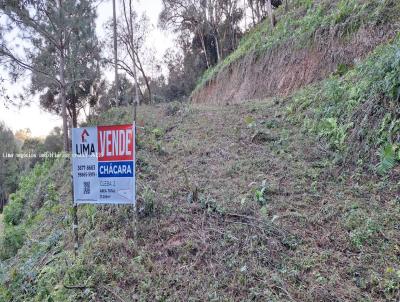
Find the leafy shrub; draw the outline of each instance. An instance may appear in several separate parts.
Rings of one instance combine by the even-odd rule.
[[[7,259],[15,255],[18,250],[23,244],[25,233],[25,229],[21,226],[6,226],[4,230],[4,233],[0,239],[0,257],[2,260]]]
[[[252,128],[254,128],[256,125],[256,119],[255,121],[254,117],[250,116],[246,116],[244,119],[244,121],[247,126],[247,127]]]
[[[399,145],[395,144],[387,144],[381,148],[379,153],[380,161],[378,165],[377,166],[377,172],[382,175],[387,173],[396,166],[396,165],[400,160],[400,149]]]
[[[4,211],[4,221],[6,224],[13,225],[18,225],[20,222],[23,216],[23,200],[20,194],[11,194],[9,203],[5,206]]]
[[[364,224],[350,232],[350,239],[352,244],[358,248],[360,248],[364,245],[366,244],[370,244],[373,237],[379,230],[379,226],[371,219],[368,218],[365,224]]]
[[[207,212],[212,213],[212,212],[221,214],[225,213],[225,208],[216,200],[210,196],[209,195],[205,196],[206,195],[201,194],[198,200],[200,204],[200,206],[203,210],[207,210]]]
[[[340,63],[337,67],[335,72],[334,75],[338,76],[342,76],[346,74],[352,67],[352,66],[348,64]]]
[[[161,139],[164,135],[164,131],[160,128],[154,128],[152,131],[152,133],[154,137],[154,139],[159,140],[157,139]]]
[[[59,199],[59,195],[54,184],[52,182],[47,185],[47,191],[45,194],[46,202],[45,200],[45,205],[50,207],[57,203]]]
[[[375,234],[377,234],[380,230],[380,223],[374,218],[370,217],[370,215],[363,210],[358,208],[354,208],[346,215],[345,219],[344,224],[349,232],[350,242],[353,246],[357,248],[361,248],[365,245],[371,244]]]
[[[338,125],[337,120],[336,118],[324,118],[320,123],[317,130],[318,134],[322,137],[326,138],[329,142],[332,149],[337,150],[343,150],[346,137],[346,131],[351,125],[351,124],[343,126]]]
[[[141,215],[146,216],[150,216],[153,214],[155,206],[155,193],[150,187],[146,186],[145,187],[142,194],[143,202],[143,204],[139,211]]]
[[[178,102],[170,102],[172,103],[168,103],[165,109],[165,115],[168,116],[174,116],[178,113],[181,108],[181,104]]]
[[[397,296],[398,297],[399,297],[400,289],[400,270],[392,267],[388,267],[385,271],[384,277],[383,280],[383,290],[385,295],[388,300],[395,300]]]
[[[267,191],[267,185],[265,180],[264,180],[259,188],[255,189],[254,192],[254,201],[255,201],[261,206],[262,206],[266,205],[267,201],[266,195]]]

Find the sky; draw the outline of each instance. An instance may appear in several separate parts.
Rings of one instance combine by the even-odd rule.
[[[62,119],[56,115],[46,112],[40,108],[38,98],[33,96],[31,106],[19,108],[11,106],[5,106],[4,102],[0,99],[0,121],[3,121],[14,133],[20,129],[29,128],[33,136],[38,137],[45,137],[54,127],[62,125]],[[161,58],[166,49],[173,46],[173,39],[172,35],[157,28],[158,17],[162,8],[162,4],[161,0],[140,0],[136,2],[137,11],[140,15],[145,12],[149,18],[153,29],[149,37],[147,44],[149,48],[154,49],[156,53],[156,57]],[[104,23],[112,17],[112,0],[103,0],[97,8],[97,13],[98,17],[96,21],[96,28],[99,39],[103,38],[105,34],[103,28]],[[22,87],[28,83],[25,81],[20,82],[14,85],[6,84],[5,86],[11,96],[22,92]],[[122,1],[116,0],[118,6]],[[5,72],[0,69],[0,75]],[[117,19],[119,14],[117,7]]]

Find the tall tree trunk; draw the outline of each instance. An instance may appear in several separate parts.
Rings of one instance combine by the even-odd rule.
[[[119,82],[118,79],[118,64],[117,45],[117,32],[116,13],[116,0],[113,0],[113,32],[114,38],[113,36],[114,42],[114,61],[115,67],[114,65],[115,71],[115,98],[116,104],[118,104],[119,106],[118,99]]]
[[[210,64],[209,59],[207,53],[207,51],[205,45],[204,36],[202,32],[200,30],[199,32],[201,36],[200,38],[202,46],[205,56],[207,67],[208,69],[210,66]]]
[[[137,72],[135,64],[135,61],[134,64],[134,73],[135,89],[135,96],[133,101],[134,103],[135,109],[138,104],[139,106],[139,93],[137,77]],[[134,118],[136,122],[136,115],[135,113],[135,118]],[[149,93],[150,95],[150,92]]]
[[[60,72],[61,92],[62,111],[64,138],[64,152],[70,152],[70,146],[68,136],[67,113],[66,87],[65,78],[65,49],[66,47],[64,37],[65,33],[62,29],[60,40],[60,67],[59,74]],[[73,219],[73,229],[75,242],[74,246],[75,256],[77,256],[79,246],[78,227],[77,204],[74,204],[72,213]],[[61,22],[64,22],[63,15],[62,0],[59,0],[59,10],[60,18]],[[73,184],[71,184],[72,188],[73,193]]]
[[[275,21],[275,17],[273,13],[273,10],[271,0],[267,0],[266,6],[267,4],[267,11],[270,19],[271,25],[273,27],[274,27],[276,23]]]
[[[71,107],[72,123],[73,128],[77,128],[77,117],[78,115],[76,106],[77,102],[76,98],[75,100],[74,98],[72,101]]]
[[[70,151],[69,145],[68,132],[67,118],[66,105],[66,94],[65,71],[65,53],[64,36],[64,32],[62,29],[61,33],[59,49],[60,53],[60,68],[59,72],[61,87],[60,86],[61,94],[62,113],[63,125],[63,145],[65,153]],[[59,0],[59,9],[60,19],[63,20],[62,5],[62,0]]]
[[[248,30],[247,29],[247,21],[246,6],[246,0],[242,0],[244,1],[243,4],[243,10],[244,16],[245,26],[244,31]]]
[[[150,84],[147,76],[145,72],[142,64],[139,57],[137,52],[133,53],[136,55],[136,61],[138,64],[138,66],[137,66],[143,77],[147,88],[149,93],[149,101],[151,104],[152,100],[152,93]]]
[[[259,1],[256,1],[256,12],[257,22],[259,23],[261,20],[260,6]]]
[[[288,12],[289,10],[288,0],[285,0],[285,11]]]
[[[250,8],[251,8],[252,18],[253,27],[256,25],[255,18],[254,4],[253,1],[255,0],[249,0]]]
[[[218,37],[218,33],[219,32],[215,31],[214,38],[216,46],[217,58],[217,63],[220,62],[221,58],[221,53]]]
[[[135,95],[133,100],[134,110],[134,120],[136,123],[136,106],[139,105],[139,93],[138,88],[139,88],[138,84],[137,75],[136,60],[135,55],[132,56],[133,60],[133,67],[135,91]],[[130,19],[131,31],[130,35],[132,48],[135,48],[134,47],[134,41],[133,22],[133,21],[132,0],[129,2],[130,8]],[[151,93],[149,89],[150,103],[151,101]],[[134,55],[134,53],[135,53],[133,49],[132,50]],[[125,7],[125,2],[124,5]]]
[[[236,41],[236,34],[235,25],[232,17],[230,17],[230,25],[231,35],[231,39],[232,51],[236,49],[237,42]],[[235,9],[233,10],[236,10],[236,6]]]
[[[68,152],[70,148],[69,149],[68,128],[67,122],[66,101],[66,88],[64,72],[65,66],[65,60],[64,53],[63,49],[61,49],[60,60],[60,70],[61,94],[62,111],[63,127],[64,147],[64,152]]]

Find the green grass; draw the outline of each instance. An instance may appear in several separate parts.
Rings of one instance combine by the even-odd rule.
[[[122,277],[134,274],[141,275],[137,262],[128,260],[128,256],[124,257],[120,266],[115,270],[107,265],[113,263],[111,258],[107,260],[117,249],[130,245],[129,250],[134,251],[136,247],[120,233],[121,225],[124,229],[132,220],[132,207],[118,207],[117,213],[109,214],[108,209],[84,205],[79,207],[79,235],[85,239],[78,258],[74,258],[73,252],[71,227],[72,223],[71,190],[70,186],[69,161],[59,159],[38,164],[26,176],[22,177],[17,191],[11,196],[9,204],[4,208],[4,231],[0,239],[0,301],[90,301],[98,294],[100,289],[91,289],[98,284],[105,284],[110,280],[123,281]],[[128,108],[115,108],[93,119],[87,124],[119,124],[131,122],[132,114]],[[150,216],[154,210],[154,193],[149,186],[143,191],[144,208],[141,215]],[[68,289],[69,285],[88,286],[83,290]],[[109,231],[102,231],[100,225],[109,225]],[[103,289],[102,298],[112,295]],[[150,135],[157,137],[162,133],[158,130]],[[138,179],[147,173],[143,169]],[[144,166],[145,162],[141,160],[139,165]],[[145,131],[151,133],[151,127]]]
[[[367,58],[351,70],[347,71],[343,76],[335,75],[317,84],[305,88],[293,95],[287,107],[287,115],[294,121],[300,123],[305,131],[313,133],[326,140],[332,150],[345,154],[351,152],[359,152],[359,159],[370,161],[372,156],[376,158],[376,154],[370,153],[375,151],[380,153],[381,162],[387,160],[386,165],[380,170],[385,170],[386,166],[394,166],[393,162],[400,160],[398,153],[399,146],[397,140],[400,130],[399,108],[400,86],[400,34],[393,41],[379,47]]]
[[[0,235],[0,259],[5,260],[15,255],[24,243],[25,236],[31,225],[36,220],[39,210],[47,209],[46,205],[52,204],[59,201],[58,195],[51,181],[52,175],[51,170],[54,162],[49,160],[42,163],[38,163],[28,174],[22,177],[17,191],[10,195],[9,202],[4,208],[2,226],[4,230]],[[42,186],[43,190],[38,191]]]
[[[3,218],[3,214],[0,214],[0,234],[2,234],[4,230]]]
[[[78,257],[74,258],[69,172],[69,161],[58,161],[46,168],[41,168],[18,189],[24,201],[22,219],[10,230],[17,231],[22,225],[25,235],[22,246],[14,256],[0,263],[0,301],[117,301],[116,294],[126,301],[179,301],[183,300],[216,301],[288,301],[291,296],[300,301],[324,300],[324,296],[317,296],[320,288],[325,288],[339,300],[346,301],[350,296],[357,300],[383,301],[393,299],[399,292],[397,253],[398,244],[396,227],[399,219],[399,203],[395,195],[396,186],[387,182],[377,183],[375,179],[353,183],[326,180],[327,158],[311,155],[318,151],[313,136],[303,135],[298,126],[285,116],[285,102],[269,100],[222,107],[184,105],[175,116],[166,115],[163,107],[140,106],[138,115],[143,122],[140,132],[141,144],[137,154],[139,215],[138,238],[133,239],[132,220],[132,207],[116,206],[78,206],[80,246]],[[130,119],[132,113],[126,108],[118,108],[105,114],[96,120],[105,124],[124,122]],[[337,118],[323,131],[338,138],[342,136],[333,130],[341,125],[341,119]],[[265,133],[278,140],[251,142],[254,131]],[[320,103],[311,98],[311,104],[296,113],[302,116]],[[162,142],[165,152],[161,154],[154,146],[155,141]]]
[[[198,81],[195,92],[216,76],[220,72],[247,55],[254,55],[261,56],[270,50],[291,43],[294,48],[303,48],[311,45],[314,36],[317,30],[329,32],[330,29],[337,28],[337,36],[344,39],[354,33],[362,26],[376,26],[382,24],[387,24],[396,21],[400,12],[400,3],[396,0],[367,1],[365,0],[344,0],[334,1],[328,0],[316,1],[302,0],[296,2],[288,14],[281,7],[276,12],[279,20],[275,28],[271,28],[269,20],[266,20],[250,30],[241,40],[237,49],[229,55],[217,65],[208,69]]]

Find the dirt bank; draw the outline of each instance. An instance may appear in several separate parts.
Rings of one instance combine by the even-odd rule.
[[[272,49],[261,55],[251,53],[224,69],[203,87],[194,92],[192,96],[192,103],[209,103],[218,104],[237,103],[252,99],[261,99],[272,96],[281,95],[287,95],[300,88],[325,78],[330,74],[338,70],[338,65],[353,65],[380,44],[392,38],[395,33],[395,29],[387,27],[362,28],[355,33],[347,37],[340,37],[338,33],[342,31],[335,27],[328,30],[317,31],[309,45],[301,48],[297,45],[291,42],[277,48]]]

